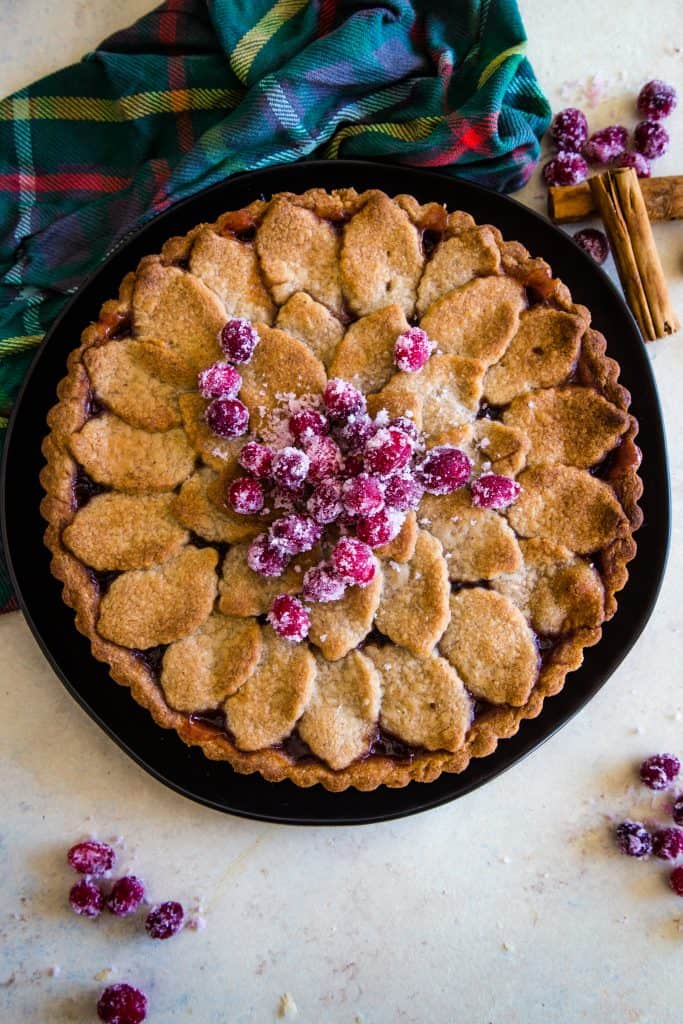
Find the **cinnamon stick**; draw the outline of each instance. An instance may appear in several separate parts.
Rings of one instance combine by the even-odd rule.
[[[650,221],[663,221],[683,218],[683,175],[675,175],[640,180],[643,197]],[[548,197],[548,212],[552,220],[557,223],[568,223],[582,220],[595,213],[595,206],[589,183],[585,181],[578,185],[562,187],[550,187]]]
[[[629,167],[604,172],[588,180],[595,208],[602,219],[609,238],[620,279],[628,302],[645,340],[654,340],[673,333],[681,326],[671,304],[662,267],[656,248],[640,182],[634,170]]]

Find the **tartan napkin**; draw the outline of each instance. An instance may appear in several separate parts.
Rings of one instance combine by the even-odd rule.
[[[522,187],[539,157],[539,140],[549,125],[550,108],[524,55],[526,39],[516,0],[168,0],[130,27],[110,37],[83,60],[0,101],[0,446],[18,386],[44,333],[71,294],[120,237],[172,203],[237,172],[308,157],[385,159],[420,167],[436,168],[504,192]],[[0,612],[15,606],[0,552]]]

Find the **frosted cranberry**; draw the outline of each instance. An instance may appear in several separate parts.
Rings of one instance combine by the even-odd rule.
[[[228,501],[230,506],[237,514],[246,515],[258,513],[264,507],[264,495],[262,487],[257,480],[245,477],[235,480],[228,489]]]
[[[397,338],[394,348],[394,361],[399,370],[411,373],[420,371],[428,360],[434,347],[425,331],[418,327],[411,327]]]
[[[370,583],[376,574],[376,564],[371,548],[366,544],[352,537],[343,537],[338,543],[331,556],[331,564],[341,578],[348,584],[364,586]]]
[[[362,411],[350,415],[340,428],[338,434],[339,439],[349,452],[354,453],[361,451],[369,440],[377,431],[377,425],[366,412]]]
[[[679,896],[683,896],[683,866],[679,866],[672,871],[670,876],[669,883],[673,891]]]
[[[328,380],[323,393],[323,401],[326,409],[330,416],[339,420],[345,419],[352,414],[365,409],[365,400],[363,396],[357,389],[347,382],[337,378]]]
[[[380,511],[384,506],[384,498],[382,490],[378,481],[367,474],[363,473],[344,481],[342,488],[342,502],[345,510],[352,515],[370,516]]]
[[[231,438],[240,436],[247,432],[249,421],[249,412],[246,406],[238,399],[217,398],[213,400],[206,410],[206,422],[213,433],[221,437]]]
[[[184,910],[180,903],[173,901],[168,901],[155,906],[149,913],[145,922],[145,928],[151,938],[162,940],[170,938],[180,931],[184,923]]]
[[[73,886],[69,893],[69,902],[72,909],[76,914],[93,918],[98,917],[104,906],[104,897],[102,892],[94,882],[83,878]]]
[[[335,441],[330,436],[319,436],[306,443],[305,451],[309,460],[308,481],[314,484],[339,472],[342,462],[341,453]]]
[[[639,152],[625,152],[613,162],[613,167],[618,168],[624,167],[633,168],[636,172],[638,178],[650,178],[652,173],[650,164],[646,158]]]
[[[637,98],[637,107],[640,114],[649,120],[656,121],[668,117],[676,107],[678,98],[675,88],[663,81],[654,79],[650,81],[643,86]]]
[[[277,484],[290,490],[297,490],[305,482],[309,469],[309,457],[303,452],[293,447],[287,447],[283,448],[275,454],[272,465],[272,477]]]
[[[269,530],[270,539],[276,546],[286,554],[291,556],[310,550],[320,539],[322,535],[322,527],[311,518],[297,513],[294,513],[274,521]]]
[[[220,334],[220,344],[227,357],[237,363],[245,363],[250,360],[260,339],[258,333],[254,327],[248,320],[241,318],[233,318],[226,323]]]
[[[107,844],[92,840],[88,840],[77,844],[71,847],[67,855],[68,862],[73,869],[80,873],[95,876],[102,876],[113,867],[116,858],[114,850]]]
[[[634,141],[635,149],[645,157],[650,160],[659,158],[667,151],[670,141],[668,132],[664,126],[654,121],[644,121],[635,126],[634,133]]]
[[[406,416],[401,416],[393,419],[388,423],[389,427],[397,428],[410,438],[414,445],[417,445],[419,438],[419,432],[413,420]]]
[[[513,503],[519,495],[521,489],[519,484],[513,479],[505,476],[494,474],[486,474],[473,481],[471,488],[473,505],[487,509],[504,509]]]
[[[243,446],[238,457],[238,461],[240,465],[256,477],[260,478],[269,477],[271,473],[273,460],[275,453],[272,449],[256,441],[251,441]]]
[[[251,570],[264,577],[277,577],[281,575],[287,566],[289,558],[276,543],[272,541],[268,535],[264,533],[255,538],[250,544],[247,554],[247,562]]]
[[[659,858],[665,860],[674,860],[683,853],[683,829],[672,827],[667,827],[656,831],[653,835],[652,840],[653,853]]]
[[[588,168],[585,160],[580,154],[562,150],[543,167],[543,178],[548,186],[565,186],[578,184],[588,176]]]
[[[357,537],[370,547],[375,548],[387,544],[397,536],[401,529],[405,517],[400,512],[385,509],[373,516],[359,518],[356,525]]]
[[[218,361],[198,374],[198,389],[204,398],[236,398],[242,385],[242,378],[238,371],[228,363]]]
[[[312,602],[325,603],[339,600],[343,595],[346,589],[346,584],[330,565],[322,564],[307,571],[304,576],[303,585],[303,593],[304,599]]]
[[[289,430],[296,441],[300,443],[309,441],[315,437],[324,435],[329,432],[329,425],[325,415],[313,409],[302,409],[292,414],[289,420]]]
[[[274,487],[270,495],[270,500],[272,507],[280,511],[289,512],[295,511],[297,507],[297,492],[292,491],[285,488],[278,487]]]
[[[588,124],[585,114],[578,108],[570,107],[560,111],[556,114],[551,126],[551,137],[556,149],[564,151],[579,152],[586,141],[588,136]]]
[[[578,231],[573,237],[575,243],[585,252],[592,257],[595,262],[600,265],[604,263],[609,253],[609,244],[606,235],[601,231],[597,229],[588,228]]]
[[[672,812],[673,820],[679,825],[683,825],[683,796],[677,798],[673,805]]]
[[[640,769],[640,778],[650,789],[659,790],[667,788],[679,774],[681,766],[679,759],[674,755],[665,753],[652,756],[642,762]]]
[[[370,472],[383,476],[390,474],[406,466],[413,456],[413,443],[406,433],[394,426],[381,428],[367,444],[364,457],[365,465]]]
[[[471,473],[472,463],[465,453],[454,447],[445,445],[432,448],[427,454],[416,472],[417,481],[430,493],[440,495],[454,492],[467,483]]]
[[[416,508],[419,504],[424,492],[422,487],[414,477],[407,475],[396,475],[389,478],[385,487],[385,504],[388,508],[403,512]]]
[[[616,828],[616,840],[618,847],[623,854],[637,858],[647,857],[652,851],[652,838],[649,832],[642,823],[630,820],[625,820]]]
[[[297,598],[287,594],[283,594],[276,597],[273,601],[267,617],[270,624],[278,635],[293,642],[299,642],[307,637],[310,626],[310,619],[308,613],[301,602]]]
[[[340,481],[334,478],[323,479],[316,487],[307,502],[307,509],[315,521],[322,524],[327,524],[336,520],[342,511],[342,505],[341,498],[342,486]]]
[[[125,983],[121,983],[107,987],[102,993],[97,1005],[97,1012],[100,1020],[108,1024],[141,1024],[146,1018],[148,1005],[146,996],[139,990]]]
[[[116,881],[106,901],[107,909],[116,916],[127,916],[135,912],[143,901],[145,892],[143,883],[134,876],[124,876]]]
[[[351,454],[346,456],[343,465],[343,476],[348,479],[357,476],[363,472],[364,464],[362,456],[357,454]]]
[[[586,160],[602,165],[608,165],[625,151],[628,138],[628,130],[622,125],[611,125],[592,134],[584,146],[582,152]]]

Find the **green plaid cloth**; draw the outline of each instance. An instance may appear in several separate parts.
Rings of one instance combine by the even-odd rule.
[[[237,172],[308,157],[386,159],[415,166],[439,169],[498,190],[511,191],[525,184],[539,156],[539,140],[549,125],[550,109],[525,56],[525,34],[515,0],[168,0],[129,28],[112,36],[81,61],[0,101],[0,445],[18,386],[46,329],[84,278],[122,235],[176,201]],[[0,610],[14,606],[0,553]]]

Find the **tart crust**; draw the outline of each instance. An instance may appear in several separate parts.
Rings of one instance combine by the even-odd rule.
[[[581,331],[576,357],[561,380],[539,374],[524,383],[523,359],[514,352],[527,352],[528,340],[511,341],[506,351],[516,358],[509,383],[505,379],[505,355],[486,372],[483,399],[506,393],[506,404],[530,389],[568,384],[588,388],[621,411],[627,426],[601,468],[601,478],[623,510],[624,523],[591,558],[604,589],[604,621],[615,615],[616,595],[628,579],[627,565],[637,548],[632,534],[641,526],[638,425],[629,412],[630,395],[618,382],[619,365],[606,355],[606,338],[589,327],[590,312],[574,303],[566,286],[552,275],[549,266],[518,243],[504,241],[495,227],[475,225],[470,216],[457,211],[449,214],[437,204],[419,205],[411,195],[391,199],[376,191],[359,194],[352,189],[331,192],[315,189],[298,196],[286,193],[222,215],[213,225],[201,225],[185,236],[168,240],[159,257],[148,257],[122,282],[118,298],[104,303],[98,321],[84,329],[79,347],[67,359],[68,372],[57,388],[58,401],[47,417],[50,432],[42,444],[46,463],[40,478],[46,493],[40,508],[47,523],[45,542],[52,554],[51,571],[63,584],[63,601],[75,610],[76,628],[90,639],[93,656],[109,665],[111,678],[128,689],[161,728],[174,729],[186,744],[199,746],[209,759],[229,761],[238,773],[258,772],[272,782],[287,779],[305,787],[320,783],[330,791],[404,786],[411,781],[431,782],[443,772],[463,772],[471,758],[492,754],[500,740],[515,735],[522,721],[539,716],[546,698],[561,690],[568,674],[582,663],[583,649],[600,641],[601,625],[558,636],[542,658],[536,681],[522,706],[491,705],[479,710],[457,751],[416,748],[406,758],[371,752],[336,771],[316,757],[293,758],[282,745],[251,751],[239,750],[228,733],[171,708],[144,652],[116,645],[97,632],[103,590],[95,573],[64,542],[63,535],[79,511],[74,489],[82,472],[74,456],[73,438],[92,417],[93,388],[85,365],[93,365],[92,351],[120,337],[130,337],[135,305],[145,304],[141,334],[167,368],[157,376],[168,381],[168,359],[177,359],[180,392],[188,389],[194,371],[186,366],[201,361],[195,338],[190,349],[187,325],[183,321],[176,345],[172,325],[165,320],[163,337],[149,338],[148,310],[155,299],[187,284],[187,312],[201,320],[208,339],[205,365],[217,358],[211,335],[224,303],[211,274],[211,252],[206,237],[243,241],[250,251],[241,253],[250,269],[249,299],[269,323],[294,294],[305,293],[342,323],[398,302],[409,317],[418,295],[418,310],[428,290],[420,287],[430,257],[414,247],[424,231],[437,232],[442,242],[463,235],[462,252],[470,252],[473,230],[486,239],[486,260],[470,258],[466,277],[505,275],[524,286],[543,306],[564,315],[569,326]],[[277,240],[291,221],[296,236],[277,262],[267,255],[265,268],[258,244],[250,237],[264,219]],[[371,270],[366,280],[354,271],[351,245],[336,241],[340,228],[360,212],[356,233]],[[296,278],[287,268],[296,263],[300,235],[311,239],[311,249]],[[193,246],[198,239],[202,252],[202,280],[191,274]],[[376,234],[376,224],[396,227],[390,244]],[[437,267],[448,288],[461,279]],[[384,279],[392,285],[385,303],[379,297]],[[422,405],[413,388],[408,395],[421,416]],[[300,708],[305,707],[308,683],[301,686]],[[193,471],[207,465],[198,451]],[[225,268],[217,267],[216,279],[225,277]],[[495,242],[501,261],[490,250]],[[369,402],[372,412],[384,406]],[[220,561],[215,576],[218,591]]]

